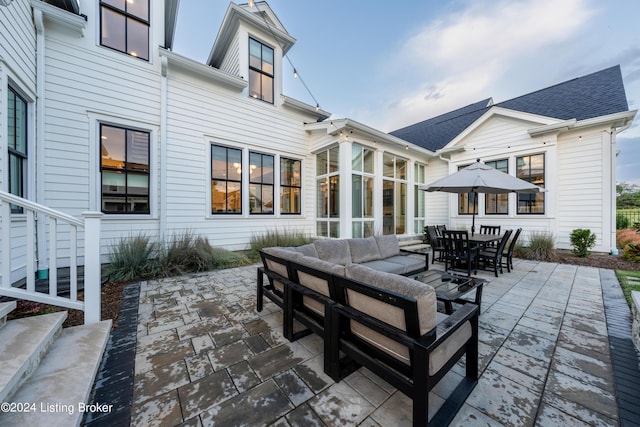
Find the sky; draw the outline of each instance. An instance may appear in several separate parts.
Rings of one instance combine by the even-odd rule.
[[[386,1],[356,0],[267,0],[270,6],[290,35],[297,40],[287,55],[303,82],[293,77],[293,69],[287,59],[283,61],[283,94],[332,112],[332,118],[350,118],[379,130],[388,132],[488,98],[501,102],[559,83],[620,64],[630,110],[640,109],[640,1],[636,0],[420,0]],[[222,0],[181,0],[179,8],[173,51],[200,62],[206,62],[229,3]],[[640,113],[631,127],[618,136],[617,181],[640,185]]]

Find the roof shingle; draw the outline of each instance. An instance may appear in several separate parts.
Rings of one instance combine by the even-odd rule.
[[[583,120],[629,110],[619,65],[597,72],[548,87],[495,105],[507,109],[565,120],[573,119]],[[422,147],[433,151],[443,148],[487,111],[493,105],[490,98],[430,119],[390,132],[390,134]]]

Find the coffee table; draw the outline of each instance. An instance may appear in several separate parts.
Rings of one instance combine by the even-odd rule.
[[[453,314],[453,302],[462,304],[471,302],[461,297],[475,289],[475,298],[472,302],[481,307],[482,290],[485,279],[463,276],[452,274],[438,270],[430,270],[411,276],[415,280],[428,284],[433,287],[436,292],[436,296],[439,301],[443,302],[446,314]]]

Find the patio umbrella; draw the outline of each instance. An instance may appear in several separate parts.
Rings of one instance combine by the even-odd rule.
[[[477,193],[501,194],[513,192],[516,193],[533,193],[547,191],[540,187],[486,165],[478,159],[477,162],[450,175],[420,187],[423,191],[433,192],[437,191],[460,194],[469,193],[474,193],[474,203],[477,203]],[[475,213],[476,209],[474,209],[472,221],[472,236],[475,231]]]

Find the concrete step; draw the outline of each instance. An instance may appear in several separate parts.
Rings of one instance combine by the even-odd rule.
[[[111,319],[94,324],[65,328],[50,348],[48,352],[30,378],[25,381],[12,398],[11,402],[27,402],[35,404],[33,412],[0,413],[0,425],[19,426],[23,425],[49,427],[60,426],[77,426],[81,424],[86,413],[94,409],[86,407],[96,374],[102,359],[111,328]],[[109,411],[108,402],[100,402],[106,404],[98,410]]]
[[[16,302],[14,301],[9,301],[11,302],[6,302],[0,303],[0,328],[2,328],[6,323],[7,315],[16,308]]]
[[[399,241],[399,245],[401,249],[413,250],[417,250],[427,248],[430,246],[421,240],[415,239],[410,239],[412,240],[407,240]]]
[[[7,322],[5,326],[0,330],[0,403],[9,401],[18,388],[34,371],[57,336],[61,331],[63,322],[67,317],[67,312],[58,312],[49,314],[12,320]]]

